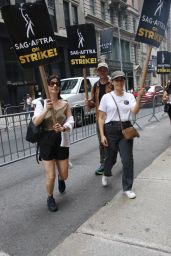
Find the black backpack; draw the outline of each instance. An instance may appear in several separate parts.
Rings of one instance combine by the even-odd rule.
[[[28,125],[26,135],[26,140],[31,143],[39,143],[44,132],[44,128],[45,122],[43,121],[39,126],[35,126],[32,120],[32,117]],[[44,101],[42,100],[40,100],[43,106],[44,106]]]

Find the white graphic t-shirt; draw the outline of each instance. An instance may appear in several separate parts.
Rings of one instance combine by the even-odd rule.
[[[111,121],[120,121],[118,114],[117,108],[115,103],[112,97],[112,96],[115,98],[115,100],[118,106],[121,118],[121,121],[129,121],[130,119],[131,109],[135,106],[136,102],[134,95],[130,93],[124,91],[123,95],[121,96],[117,96],[113,91],[110,93],[105,94],[102,98],[99,106],[99,110],[105,112],[106,114],[105,124]],[[111,93],[112,95],[111,97]]]

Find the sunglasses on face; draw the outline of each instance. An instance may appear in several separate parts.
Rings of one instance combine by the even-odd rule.
[[[48,85],[48,86],[53,87],[54,85],[59,86],[59,83],[57,82],[51,81]]]

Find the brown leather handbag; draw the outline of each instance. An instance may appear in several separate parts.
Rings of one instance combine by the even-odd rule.
[[[133,139],[135,137],[140,137],[140,136],[137,130],[132,126],[124,129],[122,129],[122,133],[125,139]]]
[[[119,109],[115,99],[114,98],[112,94],[111,95],[114,101],[117,108],[117,110],[120,121],[122,133],[125,139],[132,139],[136,137],[140,137],[140,135],[136,129],[132,126],[131,126],[127,128],[123,128],[123,127],[120,115]]]

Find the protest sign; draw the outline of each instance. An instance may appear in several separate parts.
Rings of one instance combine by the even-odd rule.
[[[51,24],[50,19],[46,5],[44,1],[38,1],[33,3],[24,3],[13,5],[7,5],[2,8],[2,16],[4,20],[6,26],[15,52],[18,58],[19,62],[23,68],[28,68],[34,66],[38,66],[40,74],[46,95],[47,98],[50,99],[45,70],[43,65],[49,63],[53,61],[57,61],[58,53],[57,49],[54,35]],[[51,111],[53,122],[55,125],[56,121],[54,110],[53,108]]]
[[[67,28],[67,33],[69,44],[69,51],[70,65],[77,68],[84,67],[96,67],[97,65],[97,51],[96,38],[96,34],[94,24],[83,24],[81,25],[74,25]]]
[[[159,47],[161,42],[163,39],[166,29],[168,19],[170,10],[170,0],[144,0],[144,2],[140,19],[139,24],[136,35],[135,40],[155,47]]]
[[[171,69],[170,61],[171,61],[170,57],[170,53],[167,51],[158,51],[157,54],[157,73],[160,74],[166,74],[170,73]]]
[[[46,5],[44,1],[40,1],[33,3],[25,3],[14,5],[7,5],[2,8],[2,15],[6,26],[15,52],[21,65],[25,68],[31,67],[34,65],[40,65],[54,61],[57,61],[58,53],[58,49],[56,48],[56,44],[55,39]]]

